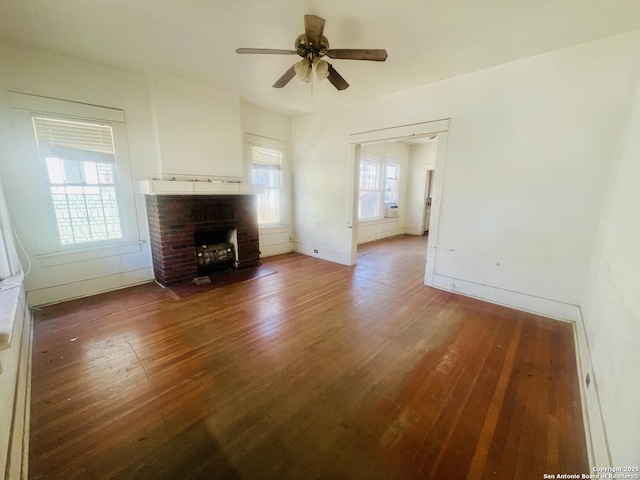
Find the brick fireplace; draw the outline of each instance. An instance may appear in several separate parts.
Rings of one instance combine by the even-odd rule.
[[[256,196],[248,194],[236,195],[151,195],[145,194],[155,278],[162,286],[191,279],[199,275],[196,254],[196,239],[202,243],[201,238],[234,237],[235,259],[232,263],[235,268],[242,268],[259,265],[259,239],[256,204]]]

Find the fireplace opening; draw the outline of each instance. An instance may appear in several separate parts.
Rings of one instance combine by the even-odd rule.
[[[197,230],[194,234],[196,262],[198,277],[210,275],[215,272],[234,269],[238,267],[238,254],[237,229],[230,229],[224,230],[218,229],[216,230]]]

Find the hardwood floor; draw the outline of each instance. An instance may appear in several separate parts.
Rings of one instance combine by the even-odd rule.
[[[465,479],[542,479],[544,473],[588,473],[588,468],[571,325],[422,286],[426,237],[398,237],[361,246],[358,266],[347,267],[296,254],[267,258],[263,264],[276,273],[180,299],[169,290],[150,284],[44,308],[36,315],[33,359],[30,474],[32,479]]]

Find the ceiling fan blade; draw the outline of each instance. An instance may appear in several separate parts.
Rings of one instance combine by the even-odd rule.
[[[235,53],[242,54],[265,54],[286,55],[297,54],[297,51],[293,50],[277,49],[255,48],[238,48]]]
[[[305,15],[304,18],[305,34],[307,43],[311,43],[314,47],[320,47],[321,42],[324,28],[325,24],[325,20],[317,16],[313,15]]]
[[[331,64],[329,64],[328,67],[329,74],[327,78],[338,90],[343,90],[349,87],[348,82],[333,68]]]
[[[386,50],[382,49],[331,49],[326,52],[326,56],[335,59],[367,60],[368,61],[385,61],[388,56]]]
[[[274,89],[275,88],[282,88],[296,75],[295,70],[293,65],[289,70],[286,71],[284,75],[273,84]]]

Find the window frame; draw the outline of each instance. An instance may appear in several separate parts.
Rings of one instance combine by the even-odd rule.
[[[281,184],[279,188],[280,194],[280,222],[258,223],[259,229],[271,229],[283,227],[290,224],[289,180],[290,176],[289,172],[287,156],[287,143],[281,140],[245,133],[245,166],[246,170],[245,175],[246,182],[252,185],[260,185],[253,182],[253,161],[252,146],[275,150],[281,152],[280,169],[280,180]],[[271,189],[276,187],[267,187]]]
[[[384,166],[384,180],[383,197],[384,195],[383,202],[384,206],[397,206],[399,202],[400,192],[400,172],[401,168],[400,165],[391,159],[387,159]],[[395,167],[396,171],[395,182],[395,190],[391,189],[388,189],[388,185],[387,183],[389,178],[388,171],[390,166]],[[395,194],[396,200],[393,202],[387,202],[386,199],[387,192],[391,192]]]
[[[53,216],[53,223],[57,232],[56,239],[57,249],[65,251],[105,246],[122,243],[125,239],[125,215],[122,197],[119,167],[114,125],[109,121],[76,117],[36,113],[32,112],[31,116],[34,127],[34,134],[37,138],[37,132],[35,118],[68,121],[84,124],[92,124],[110,127],[113,144],[113,161],[100,161],[96,158],[78,159],[63,158],[52,153],[46,152],[46,145],[42,148],[38,144],[38,151],[40,163],[40,168],[44,168],[47,184],[49,204],[49,210]],[[83,166],[85,162],[97,163],[107,163],[112,165],[113,184],[110,184],[114,191],[120,233],[120,237],[81,241],[74,241],[70,243],[64,243],[61,237],[61,228],[54,202],[53,193],[54,187],[79,187],[83,189],[92,185],[86,182]],[[49,169],[49,159],[56,159],[62,161],[78,161],[81,179],[80,183],[67,182],[57,183],[51,181]],[[83,191],[82,195],[85,200],[87,194]],[[89,156],[99,157],[93,155],[89,152]],[[103,184],[96,184],[99,188]]]
[[[47,258],[61,255],[65,256],[87,251],[107,248],[110,253],[115,248],[141,243],[135,193],[130,163],[128,142],[124,111],[120,109],[14,92],[9,92],[8,97],[17,134],[26,141],[22,155],[35,156],[31,174],[30,186],[37,190],[36,196],[42,203],[42,215],[39,215],[43,233],[32,246],[36,258]],[[64,245],[60,242],[57,227],[57,221],[52,203],[46,166],[40,154],[35,136],[32,118],[35,116],[55,118],[72,121],[106,123],[111,125],[115,148],[116,166],[119,183],[119,195],[118,202],[121,225],[122,237],[118,239]]]
[[[385,169],[384,161],[362,157],[359,163],[358,190],[359,194],[358,211],[358,221],[368,221],[383,218],[383,208],[384,196],[383,181]],[[378,198],[375,207],[376,207],[377,215],[362,217],[360,217],[361,207],[362,204],[361,197],[366,194],[371,192],[377,193]],[[363,165],[377,166],[377,170],[375,181],[375,188],[362,188]]]
[[[402,168],[400,162],[392,158],[376,154],[362,151],[361,153],[358,165],[358,222],[364,222],[380,220],[385,218],[385,207],[393,205],[398,205],[400,198],[400,186],[401,172]],[[361,189],[361,167],[363,163],[378,164],[381,171],[376,191],[379,192],[378,210],[379,216],[360,217],[360,194],[364,191],[370,191]],[[397,186],[395,192],[398,201],[391,203],[386,201],[388,166],[394,166],[397,172],[396,181]]]
[[[13,234],[13,226],[7,209],[3,186],[0,179],[0,283],[7,278],[11,277],[22,270],[20,262],[17,256],[17,252]]]

